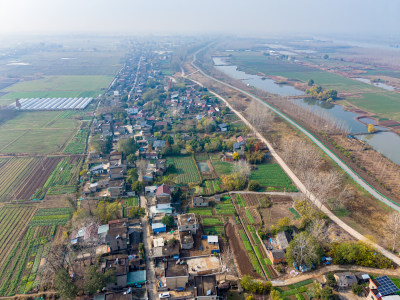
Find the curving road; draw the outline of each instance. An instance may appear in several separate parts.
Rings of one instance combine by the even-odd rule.
[[[357,239],[366,242],[382,253],[386,257],[393,261],[396,264],[400,266],[400,258],[396,255],[377,244],[373,243],[357,231],[352,228],[335,215],[315,196],[310,192],[273,148],[271,144],[264,138],[241,113],[233,108],[225,98],[214,92],[209,90],[210,94],[211,93],[222,101],[250,128],[251,128],[258,138],[267,145],[271,154],[299,189],[303,193],[309,196],[309,199],[334,222],[344,230]],[[224,82],[206,74],[198,67],[194,63],[197,53],[203,49],[201,49],[194,54],[193,62],[192,60],[191,65],[204,76],[219,83],[241,92],[269,107],[276,113],[292,123],[297,125],[301,131],[306,133],[313,137],[310,133],[277,110],[260,99],[249,93]],[[344,164],[341,160],[314,137],[314,139],[320,143],[328,152],[324,152],[328,154],[330,152],[332,156],[337,158],[342,164]],[[182,71],[182,76],[203,87],[203,84],[187,76],[186,77]],[[352,170],[345,165],[358,179],[359,177]],[[367,187],[371,188],[368,184]],[[362,179],[361,182],[365,182]]]
[[[200,73],[206,77],[240,92],[259,102],[267,107],[272,111],[288,122],[295,127],[304,134],[323,151],[328,156],[335,162],[339,165],[339,167],[343,170],[354,180],[369,193],[377,199],[382,202],[394,209],[400,212],[400,205],[388,198],[383,195],[377,191],[371,186],[359,175],[348,166],[334,153],[321,142],[317,138],[304,128],[287,116],[271,105],[267,103],[261,99],[250,93],[246,91],[224,82],[213,77],[207,74],[203,71],[196,65],[194,63],[196,60],[196,54],[203,49],[199,49],[194,55],[193,61],[191,63],[192,66],[197,69]]]

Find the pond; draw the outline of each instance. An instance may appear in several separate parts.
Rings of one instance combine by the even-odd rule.
[[[199,162],[197,163],[199,168],[200,172],[205,173],[211,172],[210,171],[210,169],[207,162]]]

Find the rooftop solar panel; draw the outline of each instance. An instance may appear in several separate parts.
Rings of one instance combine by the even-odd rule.
[[[377,277],[376,280],[379,284],[378,288],[377,288],[379,292],[382,296],[390,295],[395,293],[399,291],[399,288],[391,281],[389,277],[385,275],[386,276]]]

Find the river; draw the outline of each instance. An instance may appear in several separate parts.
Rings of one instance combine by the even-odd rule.
[[[251,74],[238,70],[238,66],[230,65],[225,57],[213,57],[214,67],[225,74],[246,84],[267,92],[273,94],[284,96],[295,96],[304,95],[304,92],[289,85],[278,84],[274,80]],[[366,133],[368,130],[366,125],[356,120],[359,115],[353,112],[347,111],[341,106],[310,99],[292,99],[291,101],[296,105],[312,109],[313,111],[320,112],[327,114],[339,122],[344,124],[352,134]],[[370,145],[374,149],[390,159],[400,166],[400,136],[392,132],[380,132],[375,134],[358,135],[357,137]],[[388,130],[385,128],[375,126],[377,129]],[[374,120],[369,120],[363,119],[364,122],[371,122]]]

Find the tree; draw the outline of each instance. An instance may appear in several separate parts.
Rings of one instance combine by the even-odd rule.
[[[140,218],[145,215],[145,209],[138,206],[135,207],[131,207],[129,210],[128,214],[129,218]]]
[[[355,295],[358,296],[362,294],[363,293],[363,289],[361,285],[357,284],[353,284],[352,286],[352,290]]]
[[[132,190],[136,192],[137,195],[138,193],[138,196],[141,192],[143,188],[143,183],[139,181],[134,181],[131,186]]]
[[[76,288],[71,278],[66,270],[67,269],[62,268],[60,269],[59,269],[55,276],[54,280],[55,286],[62,299],[75,299],[76,295]]]
[[[134,163],[137,159],[137,157],[132,153],[128,155],[126,159],[129,164],[134,164]]]
[[[109,202],[104,201],[100,201],[97,206],[94,210],[94,214],[100,221],[100,222],[104,224],[111,220],[117,219],[120,217],[121,213],[121,208],[118,202],[109,203]]]
[[[294,262],[298,266],[305,265],[310,267],[314,264],[318,264],[321,260],[323,252],[317,240],[312,236],[305,231],[303,231],[295,236],[293,240],[289,244],[286,254],[287,260],[290,264]]]
[[[93,265],[88,268],[87,272],[84,277],[84,288],[85,292],[89,294],[93,294],[101,290],[105,287],[107,283],[110,283],[115,282],[116,279],[114,275],[114,270],[112,269],[107,270],[103,275],[103,273],[98,271],[96,265]]]
[[[328,273],[326,276],[326,282],[327,286],[328,286],[332,288],[334,288],[337,284],[336,280],[333,273]]]
[[[393,237],[392,251],[395,251],[396,247],[397,240],[399,227],[400,225],[400,213],[397,211],[396,211],[392,213],[389,218],[389,222],[386,224],[389,224],[389,229],[391,233],[391,237],[392,235]]]
[[[235,160],[239,160],[240,156],[238,152],[234,152],[232,156],[233,159]]]
[[[124,139],[120,139],[117,144],[117,149],[118,151],[123,153],[126,156],[130,156],[128,155],[133,154],[137,151],[138,147],[134,138],[132,137],[133,138]]]
[[[313,79],[309,79],[307,84],[309,85],[307,86],[313,86],[314,82],[314,80]]]
[[[328,59],[329,57],[328,53],[327,55],[326,53],[323,57],[324,59]]]
[[[251,191],[259,191],[261,187],[259,183],[258,182],[254,180],[250,180],[248,185],[248,189]]]
[[[282,300],[280,293],[278,290],[273,289],[270,294],[270,298],[273,300]]]
[[[91,147],[96,151],[105,154],[111,153],[110,152],[112,148],[112,136],[109,136],[104,139],[99,135],[101,134],[96,134],[98,135],[93,136],[90,140]]]
[[[252,279],[252,277],[248,275],[244,275],[240,281],[240,283],[243,289],[252,293],[263,294],[269,293],[271,290],[272,286],[271,282],[265,282],[257,280]]]
[[[375,133],[376,131],[376,129],[373,124],[368,124],[368,133]]]
[[[333,293],[333,289],[331,288],[332,287],[326,286],[322,288],[319,293],[319,297],[318,298],[322,300],[330,300],[334,299]]]
[[[175,223],[174,220],[173,216],[169,215],[166,215],[162,218],[161,223],[165,225],[166,225],[166,227],[170,228],[174,226]]]

